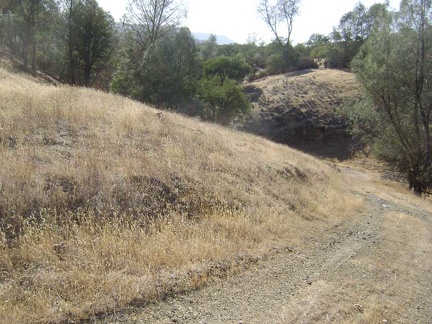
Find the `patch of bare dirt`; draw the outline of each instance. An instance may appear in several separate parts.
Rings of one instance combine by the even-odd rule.
[[[245,86],[245,92],[248,93],[253,103],[252,115],[239,127],[244,130],[259,135],[280,143],[289,145],[314,155],[335,158],[345,161],[350,155],[349,147],[353,144],[347,130],[347,121],[337,115],[337,108],[348,98],[358,97],[359,93],[359,86],[353,73],[329,69],[321,69],[317,70],[308,70],[287,74],[268,77],[252,82]]]
[[[202,290],[170,298],[163,302],[136,309],[131,308],[128,313],[116,314],[92,322],[99,323],[312,323],[432,323],[432,207],[429,202],[415,197],[400,187],[383,183],[374,174],[345,166],[339,169],[351,184],[356,194],[364,198],[365,204],[361,213],[328,231],[319,232],[301,247],[274,251],[270,256],[256,263],[247,271],[218,281]]]

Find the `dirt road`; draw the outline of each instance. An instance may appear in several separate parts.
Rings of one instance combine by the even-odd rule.
[[[346,167],[340,170],[353,185],[357,194],[365,199],[364,211],[329,231],[320,233],[300,248],[280,250],[241,274],[215,283],[201,290],[181,296],[125,314],[115,314],[96,322],[101,323],[423,323],[432,323],[432,207],[430,203],[420,200],[395,186],[382,184],[372,175]]]

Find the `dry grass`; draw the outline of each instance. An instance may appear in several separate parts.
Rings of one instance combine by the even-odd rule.
[[[342,161],[349,159],[352,153],[351,145],[356,143],[346,134],[346,121],[338,115],[338,109],[344,101],[359,96],[360,87],[353,73],[330,69],[308,70],[291,73],[266,77],[247,84],[246,88],[254,101],[252,105],[252,113],[239,127],[251,133],[256,134],[283,144],[288,144],[304,152],[324,158],[331,158]]]
[[[297,245],[310,236],[346,218],[360,202],[346,193],[339,175],[330,167],[304,154],[259,138],[167,113],[160,118],[154,109],[123,98],[86,89],[42,85],[20,76],[10,74],[0,69],[0,323],[57,322],[67,319],[87,318],[98,313],[121,309],[131,304],[151,302],[173,293],[199,287],[215,276],[222,276],[275,246]]]
[[[346,98],[351,98],[359,96],[359,86],[354,74],[338,70],[328,69],[318,70],[307,70],[300,73],[286,74],[267,77],[250,83],[250,85],[262,90],[262,95],[259,103],[255,103],[253,112],[256,116],[264,110],[271,111],[281,107],[287,110],[295,106],[303,111],[310,110],[317,111],[324,115],[329,114],[334,115],[334,111],[342,102]]]

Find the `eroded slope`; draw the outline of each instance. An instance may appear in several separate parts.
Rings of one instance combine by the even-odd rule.
[[[347,149],[350,144],[350,139],[346,130],[348,122],[337,115],[337,109],[345,99],[359,96],[359,87],[352,73],[337,70],[325,69],[318,70],[307,70],[296,73],[273,76],[264,78],[251,83],[246,86],[246,90],[250,95],[253,101],[253,113],[246,121],[242,128],[249,132],[263,136],[279,143],[287,144],[312,154],[317,155],[344,158],[348,155]]]

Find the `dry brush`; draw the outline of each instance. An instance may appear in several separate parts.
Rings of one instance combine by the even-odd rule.
[[[331,167],[295,150],[249,135],[168,113],[158,116],[157,110],[127,99],[87,89],[49,86],[0,70],[0,323],[38,322],[57,322],[67,319],[88,318],[100,313],[123,309],[133,304],[143,304],[161,299],[166,295],[202,286],[214,276],[224,276],[266,252],[272,247],[293,246],[343,220],[360,202],[348,193],[337,173]]]

